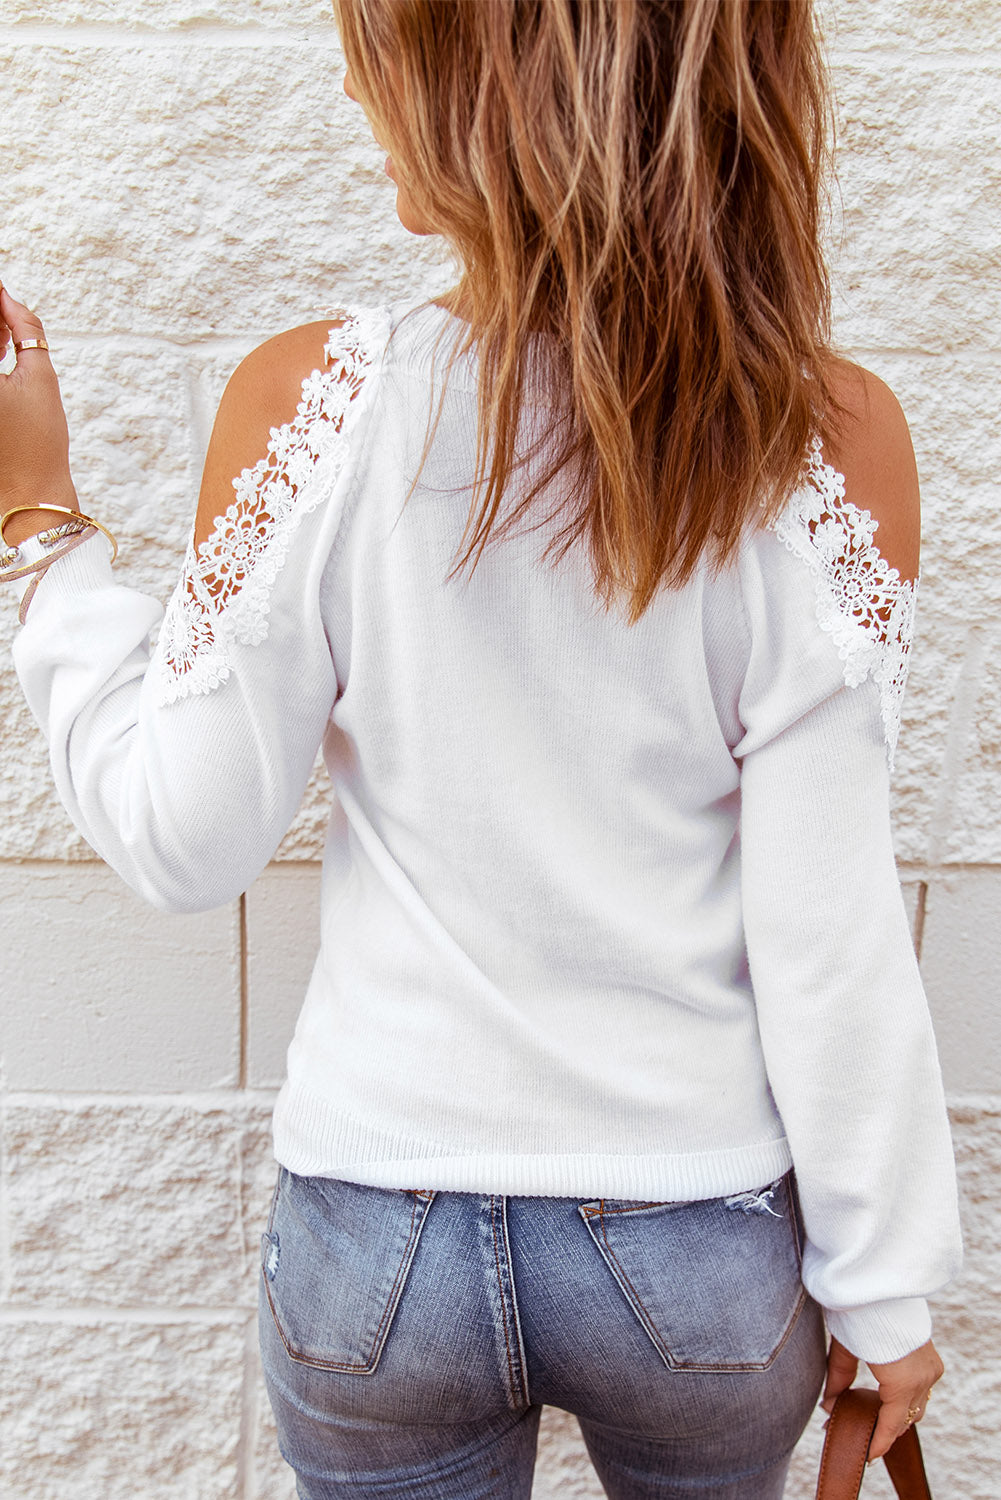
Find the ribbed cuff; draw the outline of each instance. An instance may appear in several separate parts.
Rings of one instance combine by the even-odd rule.
[[[53,561],[40,580],[29,608],[29,618],[44,609],[45,600],[67,594],[86,592],[114,583],[108,540],[98,532],[64,556]],[[18,601],[22,601],[27,590],[36,575],[32,574],[19,581]]]
[[[887,1363],[903,1357],[931,1339],[931,1319],[927,1301],[923,1298],[902,1298],[873,1303],[853,1308],[824,1311],[829,1331],[849,1351],[868,1363]]]

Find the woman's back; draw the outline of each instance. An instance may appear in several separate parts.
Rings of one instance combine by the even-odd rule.
[[[436,309],[401,327],[364,420],[377,442],[353,428],[351,470],[319,596],[339,689],[324,747],[338,802],[325,855],[323,945],[290,1063],[307,1095],[322,1090],[353,1135],[361,1117],[377,1142],[395,1136],[389,1176],[412,1177],[414,1156],[448,1157],[434,1178],[457,1189],[483,1173],[486,1156],[512,1192],[650,1192],[661,1174],[660,1196],[687,1192],[689,1152],[728,1154],[736,1117],[760,1146],[766,1177],[785,1166],[756,1048],[741,930],[737,830],[739,773],[727,742],[738,739],[737,698],[747,644],[736,574],[663,594],[634,627],[600,606],[580,548],[553,566],[539,560],[552,528],[524,529],[485,553],[469,580],[446,578],[468,508],[476,387],[454,376],[419,489],[401,505],[421,448],[430,394],[427,346],[447,314]],[[723,1084],[732,1104],[720,1120],[700,1108]],[[335,1161],[298,1158],[300,1171],[344,1168],[342,1145]],[[718,1171],[721,1188],[747,1172],[747,1159]],[[299,1109],[290,1102],[284,1128],[294,1137]]]

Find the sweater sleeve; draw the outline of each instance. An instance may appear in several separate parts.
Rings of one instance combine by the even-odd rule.
[[[158,909],[183,913],[210,909],[238,897],[269,862],[299,807],[337,692],[336,672],[320,611],[320,579],[334,543],[351,471],[351,448],[363,434],[375,382],[365,380],[381,334],[372,316],[348,316],[325,349],[329,368],[307,376],[295,420],[271,432],[267,456],[233,480],[235,499],[197,550],[190,539],[181,573],[167,607],[116,579],[100,534],[54,562],[41,580],[12,650],[19,681],[46,741],[57,793],[80,834],[132,889]]]
[[[790,1143],[805,1226],[803,1283],[825,1310],[830,1332],[857,1356],[876,1363],[898,1359],[931,1337],[927,1299],[960,1269],[961,1243],[952,1148],[936,1046],[895,865],[889,810],[889,784],[912,631],[915,586],[888,566],[873,543],[876,521],[844,499],[844,484],[814,448],[811,477],[772,528],[761,530],[741,558],[742,587],[751,643],[740,703],[741,835],[744,924],[749,967],[769,1082]]]

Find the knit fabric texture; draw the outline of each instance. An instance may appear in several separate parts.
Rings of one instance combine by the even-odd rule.
[[[159,909],[192,913],[234,900],[268,864],[294,816],[321,745],[333,790],[322,872],[321,939],[274,1112],[275,1155],[288,1169],[388,1187],[669,1201],[758,1192],[794,1164],[806,1230],[802,1275],[837,1337],[863,1359],[894,1360],[930,1337],[927,1298],[958,1270],[960,1253],[955,1174],[935,1042],[894,862],[888,790],[914,618],[915,588],[880,557],[877,526],[813,444],[799,488],[776,523],[747,531],[734,564],[659,593],[637,625],[597,602],[587,552],[576,546],[556,565],[541,556],[560,519],[558,478],[525,525],[484,552],[475,570],[447,579],[468,516],[476,432],[476,354],[458,359],[422,481],[404,504],[441,386],[442,352],[458,321],[435,304],[345,309],[291,423],[272,431],[268,454],[234,480],[235,499],[200,549],[190,543],[167,607],[121,580],[99,535],[55,563],[40,583],[13,649],[20,684],[48,742],[55,785],[76,828],[133,889]],[[524,407],[525,437],[543,436],[551,413],[541,387]]]

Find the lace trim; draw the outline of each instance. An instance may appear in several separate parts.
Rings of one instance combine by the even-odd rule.
[[[345,312],[343,326],[330,329],[323,353],[329,369],[313,371],[304,381],[295,419],[271,431],[267,455],[231,481],[237,496],[196,551],[190,536],[180,577],[165,612],[157,648],[159,671],[157,701],[161,705],[216,689],[230,676],[233,644],[256,645],[268,637],[271,590],[284,563],[293,534],[305,516],[328,498],[349,450],[344,420],[388,334],[388,316],[379,308]],[[306,485],[322,461],[324,483]]]
[[[845,685],[858,686],[870,675],[880,688],[881,713],[889,768],[892,774],[911,644],[918,580],[901,579],[899,571],[889,565],[872,540],[879,524],[870,513],[845,500],[845,478],[823,460],[820,437],[814,437],[804,468],[804,481],[783,513],[770,524],[787,548],[805,561],[817,583],[817,617],[821,628],[830,633],[844,664]]]

